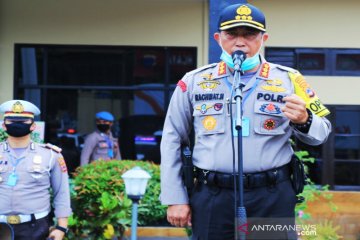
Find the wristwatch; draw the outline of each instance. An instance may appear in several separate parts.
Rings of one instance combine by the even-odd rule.
[[[65,233],[66,235],[68,233],[69,229],[64,227],[58,226],[60,225],[56,225],[55,228],[56,229],[61,231]]]

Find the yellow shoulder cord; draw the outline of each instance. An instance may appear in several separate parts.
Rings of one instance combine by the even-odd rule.
[[[311,89],[310,85],[306,82],[303,76],[299,73],[288,72],[290,78],[294,86],[295,90],[295,94],[302,98],[305,102],[306,104],[306,108],[308,109],[320,117],[324,117],[329,114],[330,114],[330,111],[323,105],[318,97],[315,92]]]

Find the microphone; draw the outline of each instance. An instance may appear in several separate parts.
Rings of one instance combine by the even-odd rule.
[[[246,59],[246,55],[243,51],[239,50],[236,51],[232,53],[232,57],[234,65],[234,70],[239,71],[240,71],[240,68],[242,64],[245,60]]]

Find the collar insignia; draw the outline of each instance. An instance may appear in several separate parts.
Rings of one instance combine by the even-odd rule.
[[[226,73],[226,63],[224,62],[220,62],[218,72],[219,77],[221,75],[227,74]]]
[[[268,78],[270,69],[270,65],[268,63],[264,63],[262,66],[261,70],[260,71],[260,76],[264,78]]]

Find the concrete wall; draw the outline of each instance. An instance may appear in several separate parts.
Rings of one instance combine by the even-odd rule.
[[[14,43],[75,44],[114,45],[171,46],[194,46],[198,48],[198,66],[206,64],[208,60],[208,5],[206,0],[108,0],[104,1],[96,0],[63,0],[59,1],[51,0],[0,0],[0,103],[13,97]],[[261,0],[248,0],[259,7],[266,13],[268,29],[270,36],[266,46],[280,47],[313,47],[346,48],[360,48],[360,34],[358,30],[360,1],[356,0],[344,0],[340,2],[336,0],[273,0],[269,1]],[[318,77],[307,76],[308,80],[325,104],[360,104],[360,96],[358,92],[360,81],[360,77]]]

